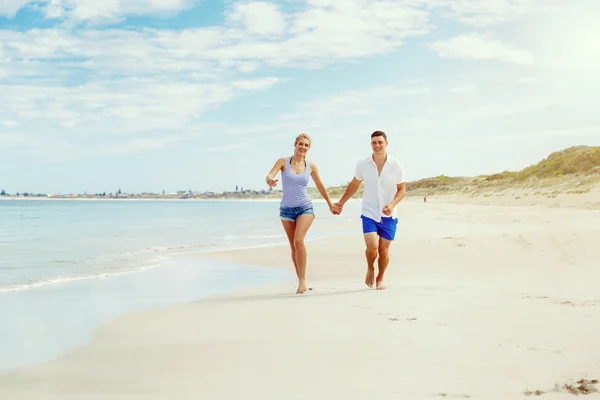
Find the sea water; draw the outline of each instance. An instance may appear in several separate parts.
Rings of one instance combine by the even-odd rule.
[[[255,201],[133,200],[1,200],[0,205],[0,372],[49,360],[92,339],[93,329],[110,320],[128,313],[202,299],[211,295],[273,283],[294,283],[293,269],[258,268],[200,257],[204,253],[208,256],[211,251],[261,246],[287,245],[287,239],[278,218],[278,202]],[[344,219],[330,214],[325,204],[314,202],[316,219],[307,236],[308,241],[355,231],[355,224],[348,224],[348,229],[329,229],[330,225],[353,220],[355,212]]]

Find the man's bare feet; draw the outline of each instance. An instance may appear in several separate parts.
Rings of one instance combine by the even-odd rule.
[[[379,290],[385,290],[386,288],[383,282],[383,278],[381,279],[377,279],[376,282],[376,289]]]
[[[300,281],[296,294],[303,294],[307,290],[306,286],[306,282],[304,281]]]
[[[368,268],[365,280],[365,284],[369,287],[372,288],[374,283],[374,268]]]

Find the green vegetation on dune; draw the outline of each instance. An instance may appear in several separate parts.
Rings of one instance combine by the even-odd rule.
[[[450,177],[443,175],[435,177],[422,179],[417,181],[412,181],[407,183],[407,191],[411,191],[419,189],[425,189],[446,190],[458,184],[462,184],[468,182],[471,178],[459,177]]]
[[[517,177],[519,173],[511,171],[506,170],[501,173],[498,173],[487,176],[485,176],[485,180],[488,181],[502,180],[513,179]]]
[[[455,177],[451,178],[443,176],[432,178],[427,178],[408,183],[409,195],[416,195],[441,194],[451,192],[466,192],[475,194],[492,191],[500,191],[511,188],[544,187],[558,186],[575,187],[593,186],[600,183],[600,146],[574,146],[551,154],[545,159],[520,171],[510,171],[506,170],[500,173],[475,177]],[[578,190],[584,192],[589,189]]]
[[[516,177],[518,180],[522,181],[532,177],[540,179],[566,175],[584,175],[600,173],[600,146],[591,147],[587,146],[575,146],[551,154],[545,159],[534,165],[528,167],[519,172]]]

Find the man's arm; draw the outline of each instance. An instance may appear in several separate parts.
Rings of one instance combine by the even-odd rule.
[[[384,206],[382,211],[385,215],[389,216],[392,214],[392,210],[400,203],[405,196],[406,194],[406,183],[404,182],[400,184],[395,185],[397,186],[397,191],[393,200],[388,204]]]
[[[395,196],[393,200],[390,204],[392,208],[397,206],[402,200],[405,197],[406,193],[406,183],[404,182],[400,184],[395,185],[397,186],[397,191]]]
[[[343,206],[357,191],[359,187],[362,180],[358,180],[355,176],[353,179],[349,184],[345,192],[341,198],[336,204],[340,205],[338,206]]]

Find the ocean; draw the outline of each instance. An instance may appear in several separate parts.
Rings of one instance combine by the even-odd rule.
[[[112,319],[133,312],[198,300],[216,294],[274,283],[296,283],[291,260],[281,260],[290,269],[279,269],[252,267],[199,257],[212,251],[261,246],[287,245],[287,239],[278,217],[279,202],[267,201],[124,200],[1,200],[0,205],[0,360],[0,372],[45,361],[84,344],[93,338],[93,330]],[[324,203],[314,202],[316,219],[307,236],[308,241],[356,231],[357,212],[350,207],[344,216],[332,216]]]

